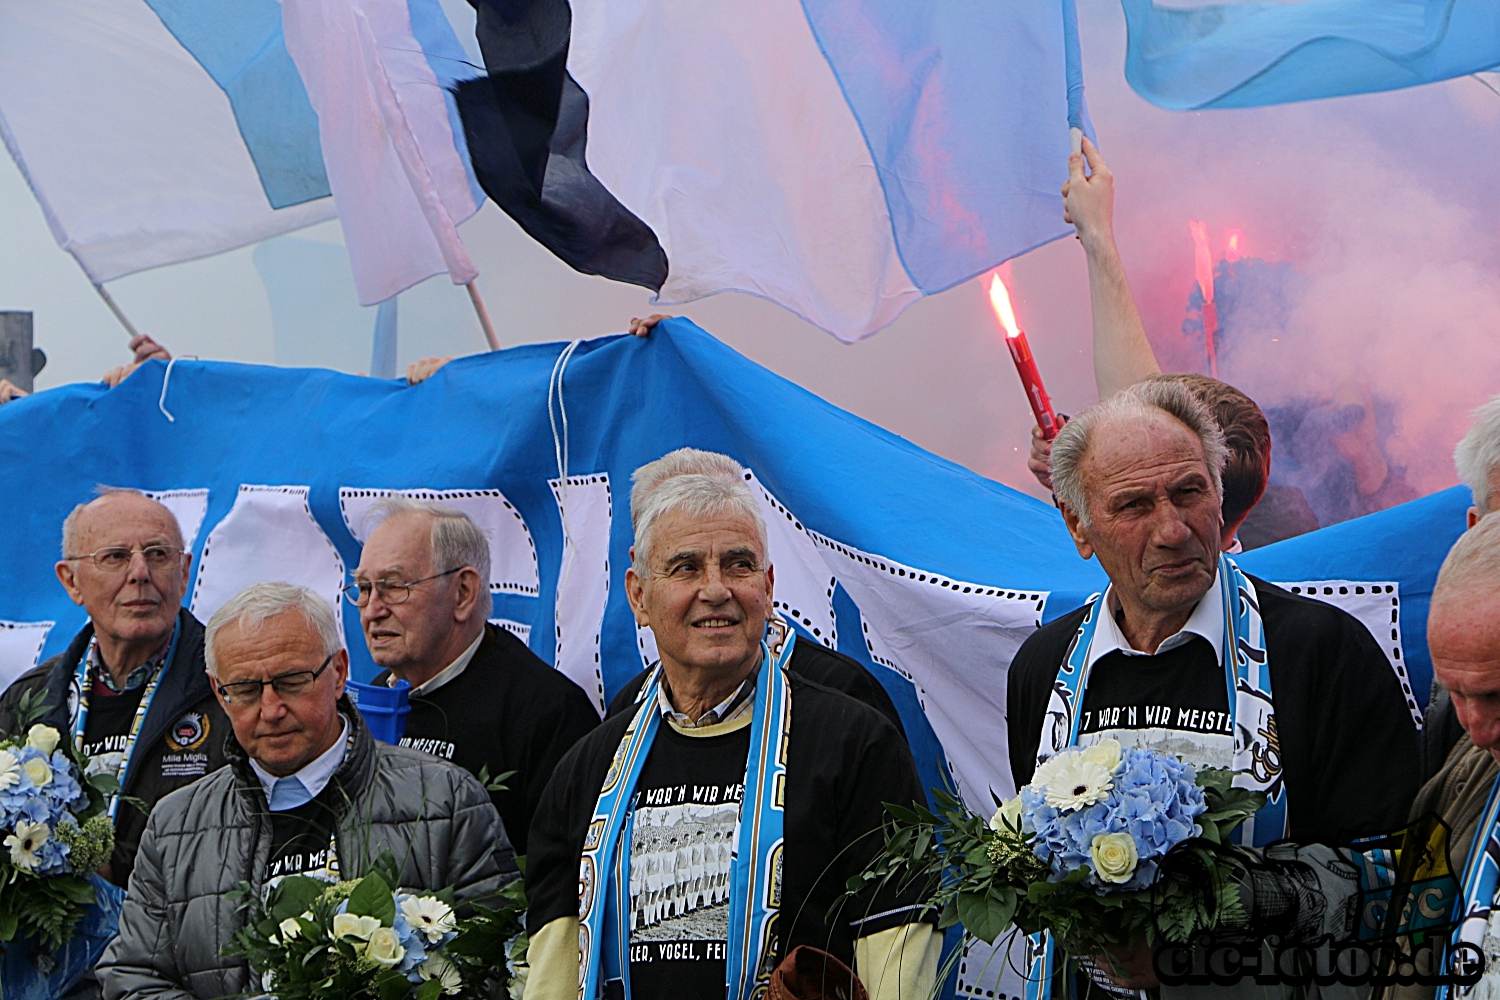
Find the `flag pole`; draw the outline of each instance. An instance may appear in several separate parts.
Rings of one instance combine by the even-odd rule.
[[[92,283],[94,288],[113,314],[133,340],[140,335],[138,331],[126,316],[109,293],[104,287],[102,283]]]
[[[499,345],[484,303],[477,288],[476,281],[471,281],[465,285],[479,321],[491,351],[499,351]]]

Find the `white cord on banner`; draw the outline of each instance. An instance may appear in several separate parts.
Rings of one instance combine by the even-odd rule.
[[[165,408],[165,401],[173,368],[177,360],[182,359],[198,360],[198,356],[194,355],[172,356],[169,361],[164,375],[163,382],[158,404],[160,411],[169,421],[175,423],[175,417]]]
[[[563,349],[556,361],[549,380],[548,395],[548,412],[559,478],[558,499],[566,549],[568,557],[562,569],[557,590],[562,593],[567,580],[575,552],[569,525],[567,500],[569,455],[568,450],[568,421],[563,396],[563,377],[567,366],[574,352],[581,342],[580,338],[571,342]],[[555,391],[561,425],[561,436],[558,429],[558,420],[553,411],[553,399]]]

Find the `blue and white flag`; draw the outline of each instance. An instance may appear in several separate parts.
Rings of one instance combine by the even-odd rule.
[[[57,243],[76,258],[92,282],[100,283],[141,270],[216,254],[333,217],[314,112],[282,39],[281,6],[274,0],[192,3],[181,0],[59,0],[0,5],[0,136],[39,200]]]
[[[1395,89],[1443,80],[1500,66],[1500,6],[1489,0],[1265,0],[1168,6],[1155,0],[1122,0],[1128,28],[1126,78],[1139,95],[1162,107],[1177,110],[1258,106]]]
[[[771,299],[844,340],[856,340],[890,323],[908,306],[1066,233],[1058,192],[1066,176],[1070,124],[1087,129],[1073,0],[913,2],[906,0],[775,0],[687,3],[665,0],[559,0],[528,0],[519,4],[479,5],[479,37],[490,79],[459,95],[478,175],[492,198],[573,267],[657,288],[661,303],[682,302],[733,288]]]

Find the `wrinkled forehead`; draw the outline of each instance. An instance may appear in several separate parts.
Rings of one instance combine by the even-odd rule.
[[[708,558],[717,558],[736,553],[749,552],[762,564],[766,559],[766,547],[757,524],[748,514],[736,507],[728,507],[718,512],[695,514],[680,509],[667,511],[660,516],[651,530],[649,556],[654,563],[661,563],[686,555]]]
[[[432,516],[422,512],[398,512],[385,520],[371,533],[362,551],[358,571],[377,578],[390,573],[400,573],[408,576],[431,573],[432,560]]]
[[[136,546],[157,542],[183,547],[180,527],[174,515],[162,504],[145,496],[129,493],[112,493],[92,501],[80,514],[76,526],[78,541],[86,551],[117,545]]]
[[[1121,489],[1168,485],[1194,475],[1212,481],[1201,441],[1195,432],[1168,414],[1154,411],[1146,414],[1126,414],[1104,422],[1095,428],[1081,467],[1083,486],[1091,493],[1102,495]]]
[[[1471,586],[1439,588],[1433,596],[1427,626],[1429,648],[1435,662],[1441,661],[1453,669],[1463,669],[1467,672],[1488,672],[1493,674],[1494,686],[1500,689],[1500,588],[1491,583]]]
[[[290,610],[253,624],[246,618],[226,624],[214,637],[215,674],[223,681],[265,678],[299,670],[316,670],[327,655],[317,630],[299,611]]]

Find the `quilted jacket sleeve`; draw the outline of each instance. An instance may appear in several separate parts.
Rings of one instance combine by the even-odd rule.
[[[121,915],[119,935],[108,945],[95,971],[105,1000],[148,998],[154,1000],[193,1000],[193,995],[181,986],[181,971],[175,967],[176,951],[166,939],[170,928],[166,904],[161,845],[154,834],[155,824],[149,824],[140,846]]]

